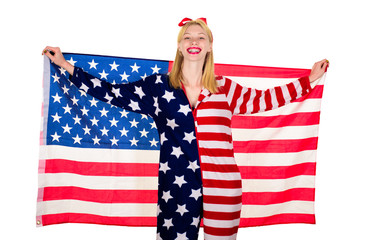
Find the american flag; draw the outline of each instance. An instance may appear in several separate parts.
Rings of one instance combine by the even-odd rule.
[[[39,183],[36,220],[38,226],[62,223],[86,223],[133,226],[155,226],[157,207],[157,183],[160,140],[155,124],[150,116],[133,113],[100,101],[86,94],[68,81],[69,76],[66,71],[53,64],[45,56],[43,84],[44,90],[43,99],[40,156],[39,163]],[[287,223],[315,223],[314,206],[316,156],[320,110],[324,78],[313,84],[314,90],[303,98],[278,109],[247,116],[235,116],[232,121],[235,157],[243,180],[243,205],[241,215],[240,227],[245,227]],[[64,54],[65,58],[74,65],[82,68],[88,73],[111,83],[118,84],[139,80],[153,74],[164,74],[170,70],[172,62],[166,61],[78,54]],[[242,85],[263,89],[287,83],[297,78],[308,75],[311,70],[305,69],[263,67],[221,64],[216,64],[216,74],[230,77]]]

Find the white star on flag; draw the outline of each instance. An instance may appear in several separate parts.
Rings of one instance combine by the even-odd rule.
[[[202,196],[201,189],[196,190],[192,189],[192,192],[190,196],[191,197],[195,198],[195,200],[199,200],[197,199]]]
[[[180,177],[176,176],[175,175],[175,179],[174,184],[176,184],[181,188],[183,184],[187,183],[184,179],[184,175]]]
[[[162,171],[166,174],[167,171],[172,169],[170,167],[169,169],[168,162],[165,163],[160,163],[160,166],[159,171]]]
[[[189,211],[186,209],[186,204],[180,205],[178,203],[177,207],[179,208],[175,211],[179,213],[180,213],[181,216],[185,215],[183,214]]]
[[[175,98],[173,94],[173,92],[168,92],[170,91],[165,90],[165,94],[161,97],[167,100],[168,102],[169,103],[172,99],[176,99]]]
[[[177,111],[183,113],[186,117],[188,113],[192,111],[191,110],[189,106],[190,105],[181,105],[180,103],[180,109]]]
[[[180,146],[178,147],[172,147],[173,150],[171,154],[172,155],[176,156],[177,158],[181,157],[179,156],[185,154],[181,151],[181,147]]]
[[[136,65],[138,64],[134,63],[134,65],[129,67],[133,68],[132,69],[132,72],[137,72],[138,74],[138,69],[141,67]]]
[[[168,200],[174,198],[170,195],[170,191],[163,191],[163,193],[162,200],[163,198],[166,202],[170,201]]]
[[[185,137],[182,139],[187,141],[191,144],[192,141],[196,139],[194,135],[194,132],[186,133],[185,131],[184,135],[185,133]]]

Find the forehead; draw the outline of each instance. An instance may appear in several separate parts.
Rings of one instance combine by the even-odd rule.
[[[186,30],[184,34],[202,34],[206,35],[206,31],[199,25],[198,24],[194,24],[194,25],[189,26]]]

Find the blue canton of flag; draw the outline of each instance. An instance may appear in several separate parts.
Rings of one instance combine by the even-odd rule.
[[[51,63],[50,76],[51,81],[50,87],[47,129],[46,138],[46,145],[59,145],[86,148],[107,148],[130,149],[151,149],[158,150],[160,147],[159,138],[156,126],[152,118],[148,116],[127,111],[96,99],[90,96],[73,85],[69,80],[69,74],[63,69]],[[85,71],[94,76],[101,79],[114,84],[123,84],[139,80],[156,73],[163,74],[168,72],[169,61],[121,58],[108,58],[100,56],[76,54],[64,54],[65,59],[75,66],[80,67]]]

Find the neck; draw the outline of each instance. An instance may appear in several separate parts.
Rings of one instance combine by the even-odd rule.
[[[202,86],[202,85],[201,81],[203,72],[202,70],[203,66],[203,62],[194,62],[184,61],[183,63],[182,72],[184,80],[184,83],[182,84],[189,86]]]

